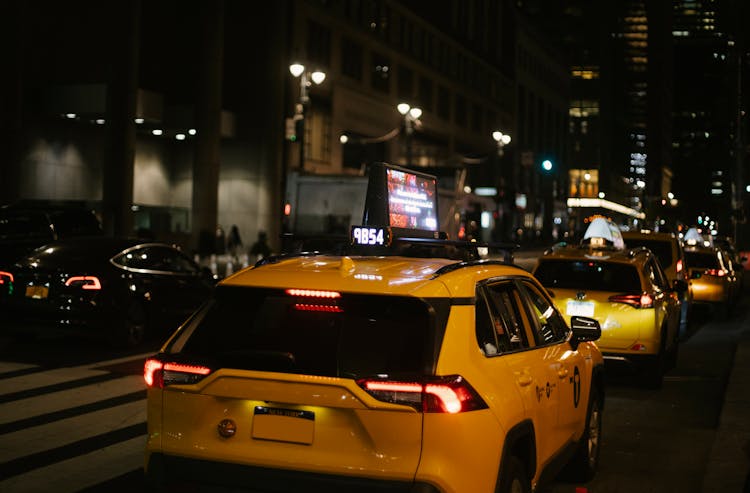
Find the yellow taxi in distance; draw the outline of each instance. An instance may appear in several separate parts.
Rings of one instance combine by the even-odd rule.
[[[623,363],[638,370],[647,385],[657,387],[661,386],[664,371],[675,364],[678,351],[680,308],[679,294],[688,287],[682,279],[670,283],[652,252],[646,248],[626,249],[623,244],[617,249],[610,238],[594,236],[589,244],[550,249],[539,259],[533,271],[534,275],[547,289],[568,320],[581,315],[594,318],[600,323],[602,334],[597,343],[607,362]]]
[[[183,486],[222,485],[234,491],[336,491],[473,492],[528,492],[554,477],[565,466],[582,481],[592,476],[598,463],[604,394],[602,357],[594,342],[601,332],[596,320],[573,316],[569,327],[543,288],[527,271],[506,261],[480,259],[474,244],[451,241],[436,232],[369,225],[352,227],[351,242],[334,253],[290,253],[266,259],[221,281],[207,304],[175,332],[159,352],[145,362],[144,374],[148,389],[148,437],[145,458],[146,478],[159,489],[178,490]],[[420,192],[412,188],[401,197],[421,197]]]
[[[686,260],[696,303],[709,304],[717,308],[722,317],[728,316],[739,292],[739,281],[734,271],[732,261],[724,251],[717,247],[709,246],[690,245],[685,247]]]
[[[674,233],[645,230],[631,230],[622,232],[623,239],[627,248],[645,247],[652,251],[657,258],[668,280],[672,284],[677,280],[683,280],[689,288],[683,292],[680,299],[681,305],[680,332],[683,335],[687,333],[694,301],[692,284],[687,268],[684,249],[680,240]]]

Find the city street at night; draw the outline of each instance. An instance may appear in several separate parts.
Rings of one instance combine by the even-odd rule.
[[[142,372],[144,358],[157,350],[157,343],[148,343],[128,353],[113,351],[92,342],[75,339],[41,338],[33,340],[4,337],[0,343],[0,453],[0,491],[9,492],[45,491],[52,483],[56,492],[144,491],[143,467],[146,423],[145,387]],[[578,492],[615,493],[625,491],[701,493],[747,491],[747,447],[750,431],[746,417],[750,408],[746,393],[750,368],[750,298],[746,290],[729,320],[718,320],[709,309],[699,310],[693,328],[681,344],[677,367],[667,373],[662,389],[644,389],[625,372],[608,371],[600,468],[595,478],[586,484],[572,484],[559,479],[547,491],[555,493]],[[531,260],[520,253],[519,265],[528,265]]]

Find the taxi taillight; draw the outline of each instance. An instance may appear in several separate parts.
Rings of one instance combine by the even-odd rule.
[[[653,308],[653,297],[647,293],[642,294],[622,294],[610,296],[608,300],[615,303],[623,303],[638,308]]]
[[[144,378],[145,382],[148,387],[163,388],[169,385],[176,384],[192,384],[196,383],[204,378],[212,372],[211,368],[204,366],[164,361],[154,358],[148,358],[144,365]]]
[[[4,271],[0,271],[0,285],[2,285],[6,283],[6,282],[13,283],[14,281],[14,277],[12,273]]]
[[[416,380],[402,380],[362,379],[357,381],[358,385],[375,398],[381,401],[397,404],[409,405],[419,411],[427,413],[446,413],[453,414],[487,408],[487,404],[464,378],[456,374],[444,377],[432,377]]]

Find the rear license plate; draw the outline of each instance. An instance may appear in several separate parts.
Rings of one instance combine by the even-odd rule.
[[[568,300],[566,307],[566,315],[571,316],[580,316],[593,317],[594,313],[594,303],[589,301],[582,301]]]
[[[25,295],[27,297],[35,299],[44,299],[48,297],[48,286],[37,286],[29,285],[31,286],[26,286]]]
[[[252,437],[256,439],[278,441],[303,444],[311,444],[313,441],[315,418],[314,412],[300,410],[276,408],[261,406],[255,406],[252,429]]]

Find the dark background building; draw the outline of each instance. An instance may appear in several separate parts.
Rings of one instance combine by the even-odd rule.
[[[31,0],[2,3],[4,72],[1,101],[4,157],[0,171],[0,204],[22,199],[69,200],[88,202],[100,212],[108,231],[124,235],[142,227],[196,251],[209,249],[216,228],[236,224],[247,244],[262,230],[274,241],[281,231],[286,180],[290,174],[361,175],[367,161],[384,160],[436,173],[454,195],[458,219],[475,218],[484,238],[545,241],[576,233],[587,213],[568,204],[569,199],[593,198],[628,206],[633,212],[617,218],[634,225],[638,216],[693,223],[698,215],[718,217],[721,232],[732,233],[745,210],[744,75],[746,63],[742,33],[747,8],[739,1],[710,2],[637,0],[552,2],[545,0],[501,1],[290,0],[275,2],[214,1],[109,2]],[[326,73],[325,82],[304,89],[288,68],[293,61]],[[395,109],[402,101],[423,110],[417,121],[409,121]],[[504,148],[491,137],[495,130],[513,137]]]

